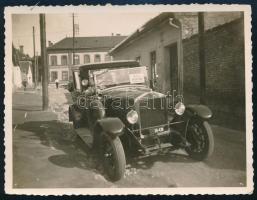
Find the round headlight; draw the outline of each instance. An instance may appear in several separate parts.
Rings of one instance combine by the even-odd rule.
[[[182,102],[178,102],[175,106],[175,110],[176,114],[181,115],[183,114],[185,110],[185,106]]]
[[[127,119],[130,124],[135,124],[138,120],[138,113],[136,111],[132,110],[128,112],[127,115]]]
[[[87,79],[83,79],[81,82],[82,86],[87,86],[89,82]]]

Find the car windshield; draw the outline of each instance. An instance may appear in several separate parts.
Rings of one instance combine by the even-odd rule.
[[[143,85],[147,85],[148,80],[146,66],[141,66],[143,67],[124,68],[110,69],[90,70],[90,75],[94,77],[95,85],[98,89],[103,89],[115,86],[122,85],[130,84],[131,85],[138,84]]]

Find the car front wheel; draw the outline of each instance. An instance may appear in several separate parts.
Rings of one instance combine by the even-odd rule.
[[[189,156],[196,160],[204,160],[211,156],[214,150],[214,139],[212,130],[208,122],[200,119],[192,119],[189,123],[186,138],[189,144],[189,146],[185,149]]]
[[[104,169],[108,176],[112,181],[117,181],[121,179],[124,176],[126,163],[125,155],[123,147],[119,137],[113,138],[115,139],[111,138],[106,134],[102,134],[101,147]]]

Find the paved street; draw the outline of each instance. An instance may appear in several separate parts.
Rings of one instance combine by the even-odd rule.
[[[15,188],[64,188],[71,187],[75,188],[98,187],[201,187],[213,186],[217,187],[226,186],[245,186],[246,181],[245,150],[245,133],[212,125],[215,137],[215,150],[213,155],[208,161],[202,162],[197,162],[191,159],[182,151],[177,151],[167,155],[151,157],[140,159],[129,159],[124,179],[114,183],[107,180],[98,162],[93,158],[89,149],[80,141],[76,140],[68,122],[67,108],[67,103],[70,99],[68,91],[61,88],[58,90],[51,86],[49,90],[51,110],[47,111],[41,111],[41,97],[39,92],[27,91],[26,92],[20,91],[13,94],[13,147],[14,151],[13,164],[13,169],[14,175],[13,184]]]

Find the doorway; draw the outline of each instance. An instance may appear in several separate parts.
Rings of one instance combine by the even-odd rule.
[[[157,78],[156,73],[156,51],[152,51],[151,53],[150,51],[150,61],[151,77],[151,84],[150,84],[153,89],[156,87]]]
[[[171,90],[178,90],[178,50],[177,43],[174,43],[168,47],[169,59],[170,74],[170,78]]]
[[[51,82],[54,82],[58,77],[57,71],[51,71]]]

